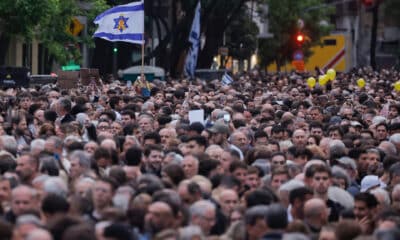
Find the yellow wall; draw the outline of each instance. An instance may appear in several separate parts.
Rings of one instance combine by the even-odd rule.
[[[310,49],[314,53],[309,58],[305,60],[305,71],[314,71],[316,66],[320,67],[321,69],[327,65],[343,48],[345,50],[345,54],[343,56],[333,67],[336,71],[345,71],[349,69],[350,63],[348,62],[350,58],[349,57],[351,53],[350,49],[346,48],[346,36],[343,34],[333,34],[335,35],[330,35],[322,38],[321,41],[322,42],[327,39],[336,39],[336,45],[315,46]],[[281,71],[285,71],[295,70],[294,66],[290,63],[285,66],[281,66]],[[267,71],[273,72],[277,70],[276,64],[272,64],[267,67]]]

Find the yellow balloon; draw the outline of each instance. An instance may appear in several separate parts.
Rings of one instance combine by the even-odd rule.
[[[357,84],[359,88],[363,88],[365,85],[365,80],[362,78],[361,78],[357,80]]]
[[[328,70],[326,75],[328,76],[329,80],[333,81],[335,79],[336,75],[336,71],[334,69],[330,69]]]
[[[322,75],[319,77],[319,81],[318,81],[321,86],[323,86],[327,84],[329,80],[328,76],[326,75]]]
[[[311,77],[307,79],[307,85],[311,88],[313,88],[316,84],[316,79],[312,77]]]
[[[400,91],[400,81],[397,81],[394,85],[394,87],[396,91]]]

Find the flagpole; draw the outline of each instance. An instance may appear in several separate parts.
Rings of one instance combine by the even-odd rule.
[[[145,47],[145,43],[143,40],[143,43],[141,45],[142,49],[141,47],[141,54],[142,58],[141,61],[142,59],[141,64],[141,76],[143,81],[144,79],[144,54],[145,50],[144,52]]]

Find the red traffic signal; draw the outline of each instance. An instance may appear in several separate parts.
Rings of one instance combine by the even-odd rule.
[[[362,0],[362,3],[367,7],[372,7],[374,5],[375,1],[376,0]]]
[[[295,40],[296,38],[296,43],[299,45],[303,44],[305,39],[305,36],[303,34],[299,33],[298,35],[297,33]]]

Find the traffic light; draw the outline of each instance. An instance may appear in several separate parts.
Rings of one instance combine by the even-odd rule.
[[[375,2],[375,0],[362,0],[362,3],[368,8],[373,6]]]
[[[296,42],[298,45],[302,45],[304,43],[305,37],[302,33],[298,33],[296,36]]]
[[[118,48],[116,47],[115,48],[114,46],[113,51],[115,54],[118,52]]]

